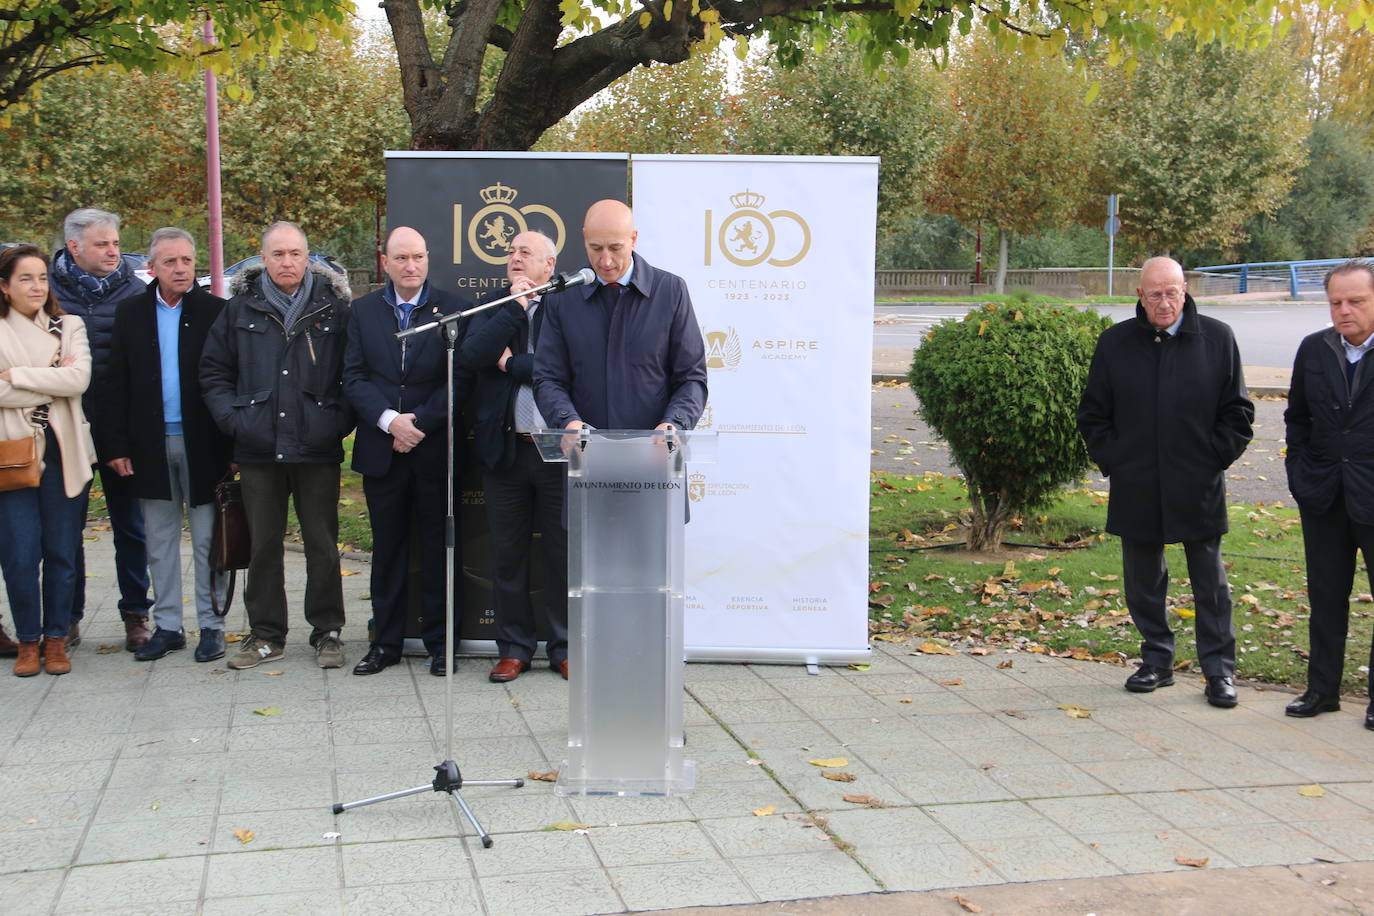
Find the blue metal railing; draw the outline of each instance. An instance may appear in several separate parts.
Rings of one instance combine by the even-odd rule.
[[[1303,293],[1320,293],[1323,289],[1323,282],[1327,271],[1330,267],[1342,263],[1344,259],[1314,260],[1273,262],[1260,262],[1230,265],[1220,265],[1194,268],[1198,271],[1209,276],[1222,277],[1235,277],[1239,284],[1238,293],[1248,293],[1251,281],[1260,279],[1287,283],[1291,297],[1297,298]]]

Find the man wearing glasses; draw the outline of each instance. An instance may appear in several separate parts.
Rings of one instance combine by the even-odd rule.
[[[1243,454],[1251,438],[1254,410],[1244,383],[1240,353],[1228,325],[1198,313],[1179,263],[1168,258],[1151,258],[1142,266],[1136,315],[1103,332],[1097,344],[1076,418],[1089,453],[1111,485],[1106,530],[1122,539],[1124,593],[1132,620],[1141,634],[1141,666],[1126,680],[1126,690],[1143,693],[1174,684],[1175,638],[1166,618],[1165,603],[1169,579],[1163,545],[1182,542],[1191,581],[1197,652],[1206,683],[1206,702],[1221,708],[1235,707],[1235,640],[1232,628],[1230,590],[1221,559],[1220,538],[1228,529],[1223,472]]]

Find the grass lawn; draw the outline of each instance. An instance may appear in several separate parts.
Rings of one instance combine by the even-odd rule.
[[[962,539],[961,523],[969,514],[962,480],[935,475],[874,475],[872,479],[870,546],[870,628],[876,639],[905,642],[916,651],[1010,649],[1119,662],[1138,657],[1139,637],[1124,606],[1119,540],[1104,533],[1107,493],[1084,488],[1072,491],[1045,513],[1008,532],[1007,556],[972,556],[959,547],[940,547]],[[1223,554],[1232,586],[1239,677],[1295,685],[1305,683],[1308,612],[1300,524],[1296,510],[1278,505],[1230,505],[1231,532],[1223,539]],[[1178,637],[1178,668],[1198,671],[1191,623],[1194,613],[1182,548],[1174,544],[1165,551],[1171,577],[1170,617]],[[1343,687],[1350,692],[1365,693],[1374,604],[1357,578],[1357,597],[1352,609]]]
[[[1107,304],[1134,305],[1138,299],[1134,296],[1118,296],[1096,295],[1071,300],[1054,297],[1015,293],[998,295],[989,293],[975,296],[952,296],[922,295],[903,297],[880,297],[875,300],[878,304],[889,304],[914,302],[938,304],[977,304],[1022,302],[1031,301],[1039,303],[1052,304],[1098,305]]]

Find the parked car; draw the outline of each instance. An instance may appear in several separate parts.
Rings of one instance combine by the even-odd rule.
[[[145,254],[137,252],[124,252],[122,256],[132,269],[135,277],[141,282],[146,284],[152,280],[152,275],[148,267],[148,260]]]
[[[226,279],[245,269],[260,266],[262,262],[262,255],[254,255],[236,262],[225,268],[224,273]],[[311,252],[308,259],[313,263],[322,263],[330,269],[346,277],[346,271],[332,256],[319,252]],[[208,288],[211,284],[211,278],[208,274],[198,279],[198,285]]]

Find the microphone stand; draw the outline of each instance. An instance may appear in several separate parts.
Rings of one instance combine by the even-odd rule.
[[[524,292],[447,316],[419,327],[400,331],[395,336],[402,340],[431,329],[441,328],[446,342],[447,376],[447,442],[448,464],[447,513],[445,529],[446,559],[446,624],[445,657],[447,667],[445,694],[446,758],[434,767],[436,775],[432,783],[352,802],[335,804],[332,809],[335,815],[354,808],[432,791],[447,794],[476,831],[484,848],[490,848],[494,841],[481,825],[460,791],[463,786],[501,786],[518,788],[524,785],[524,778],[485,780],[465,780],[453,758],[453,706],[454,652],[457,640],[454,617],[456,602],[455,562],[457,529],[455,515],[455,447],[453,418],[455,406],[455,351],[459,319],[534,291]],[[552,281],[543,288],[550,288],[559,281]]]

